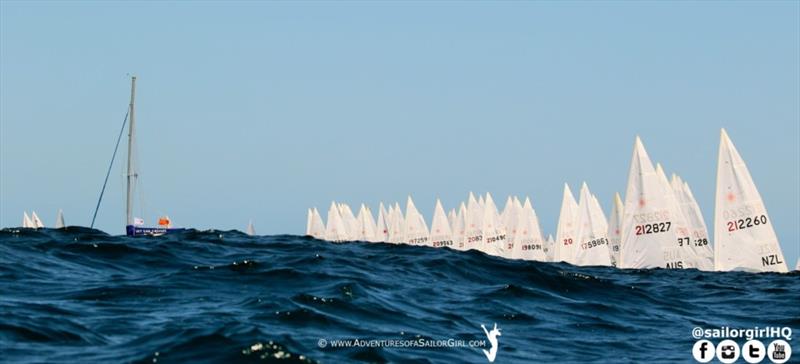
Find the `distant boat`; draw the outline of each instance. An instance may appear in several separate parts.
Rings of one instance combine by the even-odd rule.
[[[133,216],[133,193],[138,177],[138,172],[133,161],[133,155],[135,143],[135,96],[136,76],[131,77],[131,95],[129,107],[129,120],[127,167],[126,186],[126,235],[131,236],[156,236],[174,232],[184,231],[185,229],[180,229],[172,228],[172,224],[171,219],[167,216],[160,217],[158,220],[158,227],[145,227],[142,219]]]
[[[744,162],[724,129],[722,128],[718,159],[714,230],[714,270],[719,271],[730,271],[735,270],[764,272],[768,271],[779,272],[788,272],[787,266],[770,219],[761,197]]]
[[[247,235],[251,236],[255,236],[256,234],[252,220],[250,220],[247,227],[246,231]]]
[[[31,217],[32,225],[31,227],[36,228],[44,228],[44,224],[38,216],[35,211],[32,211]]]
[[[620,225],[623,218],[623,203],[619,194],[620,193],[615,193],[611,213],[609,220],[608,232],[607,233],[609,241],[609,247],[611,255],[611,259],[612,265],[616,267],[619,261],[619,257],[621,238],[621,229]]]
[[[60,209],[59,208],[57,215],[55,224],[54,228],[57,229],[61,229],[66,227],[64,220],[63,211]]]
[[[28,215],[26,211],[24,212],[23,213],[23,218],[22,227],[25,228],[35,228],[35,226],[31,219]]]

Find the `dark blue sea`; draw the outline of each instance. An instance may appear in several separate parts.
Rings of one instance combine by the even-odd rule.
[[[347,362],[488,363],[481,347],[367,347],[333,348],[333,341],[355,339],[426,343],[487,340],[481,326],[501,328],[495,363],[692,362],[692,328],[790,326],[800,335],[800,274],[709,273],[692,270],[630,270],[508,260],[477,252],[358,242],[338,244],[289,235],[251,237],[236,231],[194,231],[154,238],[114,236],[95,230],[71,227],[65,230],[0,230],[0,362],[95,363],[340,363]]]

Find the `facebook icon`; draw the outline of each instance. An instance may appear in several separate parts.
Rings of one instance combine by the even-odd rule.
[[[695,360],[701,363],[707,363],[711,361],[715,356],[715,345],[708,340],[699,340],[694,344],[692,352]]]

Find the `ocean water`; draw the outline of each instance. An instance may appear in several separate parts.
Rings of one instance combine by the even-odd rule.
[[[693,270],[629,270],[507,260],[478,253],[388,244],[352,243],[338,244],[288,235],[251,237],[235,231],[195,231],[155,238],[131,238],[108,235],[99,231],[72,227],[65,230],[16,231],[9,228],[0,232],[0,362],[135,362],[139,363],[268,362],[303,363],[382,362],[487,363],[481,347],[332,347],[333,341],[351,339],[414,342],[487,340],[481,325],[500,327],[496,363],[525,362],[692,362],[692,328],[790,326],[800,335],[800,274],[705,273]],[[329,344],[320,348],[321,338]]]

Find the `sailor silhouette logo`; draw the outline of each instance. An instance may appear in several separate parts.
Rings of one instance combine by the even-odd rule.
[[[487,331],[486,327],[483,325],[481,325],[491,345],[490,350],[482,349],[487,358],[490,363],[494,362],[497,354],[498,346],[498,341],[497,337],[502,335],[499,328],[495,322],[494,327],[491,331]]]
[[[780,364],[788,361],[791,357],[792,353],[792,348],[786,341],[778,339],[780,340],[775,340],[770,343],[767,349],[767,355],[770,360],[774,363]]]

